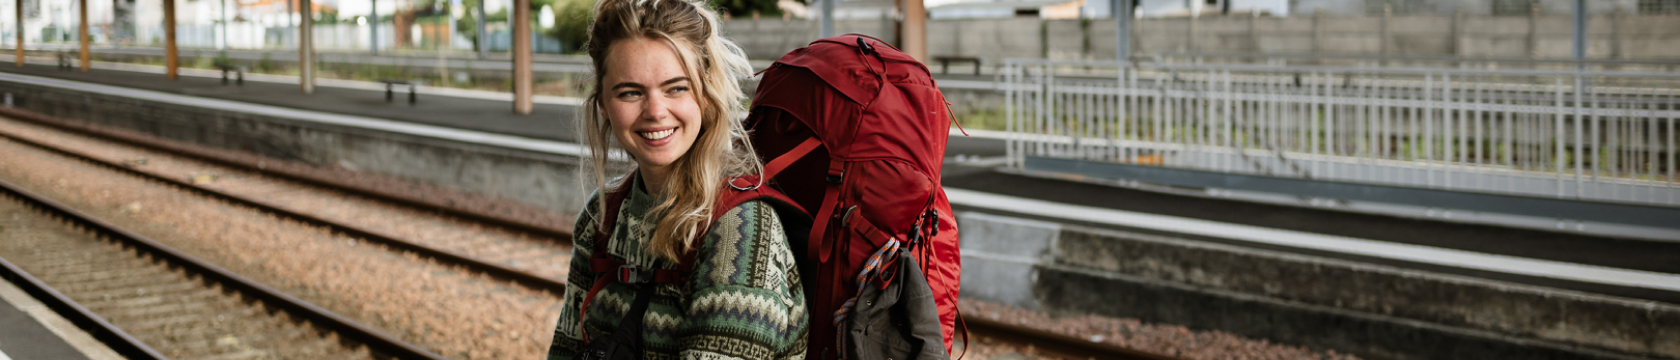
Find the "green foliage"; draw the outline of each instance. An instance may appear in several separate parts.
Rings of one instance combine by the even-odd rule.
[[[474,50],[479,48],[477,32],[478,34],[477,22],[478,0],[464,0],[462,5],[466,10],[464,16],[457,20],[457,32],[461,34],[471,41],[472,41]],[[508,18],[508,13],[505,8],[493,13],[487,14],[486,18],[486,22],[490,23],[499,22],[505,22]]]
[[[256,66],[256,72],[274,72],[280,68],[271,58],[271,53],[264,52],[262,58]]]
[[[995,130],[1005,130],[1007,127],[1007,114],[1001,109],[975,109],[965,113],[961,113],[955,114],[956,118],[956,122],[966,129]]]
[[[754,10],[758,11],[761,16],[779,17],[781,13],[780,9],[776,6],[777,0],[707,0],[713,7],[736,17],[751,16]]]
[[[594,4],[592,0],[554,0],[552,6],[555,13],[555,26],[547,30],[547,34],[560,40],[564,48],[563,52],[571,53],[579,51],[588,38],[588,29],[592,21],[590,12]]]
[[[216,57],[212,61],[211,66],[213,67],[234,66],[233,60],[228,56],[226,51],[220,51]]]

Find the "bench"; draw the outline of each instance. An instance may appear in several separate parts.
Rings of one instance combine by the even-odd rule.
[[[393,102],[393,85],[407,85],[408,89],[408,101],[410,105],[414,105],[417,101],[416,91],[416,87],[423,84],[423,82],[419,80],[395,79],[381,79],[377,81],[386,84],[386,102]]]
[[[73,56],[72,56],[71,52],[65,51],[59,51],[57,54],[57,66],[59,70],[63,70],[67,71],[72,69],[74,61],[72,60]]]
[[[941,64],[941,73],[944,74],[948,73],[948,67],[951,62],[965,63],[970,63],[974,64],[974,74],[979,76],[982,66],[982,61],[979,57],[963,56],[934,56],[934,60]]]
[[[228,65],[216,65],[215,67],[221,70],[222,74],[222,85],[228,85],[228,73],[231,71],[236,74],[236,83],[239,87],[243,85],[243,75],[248,70],[246,66]]]

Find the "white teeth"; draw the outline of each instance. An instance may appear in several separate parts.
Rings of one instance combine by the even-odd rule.
[[[676,129],[669,129],[665,130],[652,132],[640,132],[640,135],[646,139],[651,140],[657,140],[665,138],[673,134]]]

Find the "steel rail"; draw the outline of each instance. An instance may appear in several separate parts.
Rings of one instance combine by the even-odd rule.
[[[98,129],[77,125],[72,122],[16,108],[0,108],[0,114],[41,125],[74,132],[120,143],[159,151],[195,160],[256,172],[283,179],[346,192],[359,196],[399,204],[403,206],[438,212],[452,216],[552,238],[569,244],[571,237],[570,229],[556,229],[433,203],[413,198],[353,187],[299,174],[270,170],[259,166],[189,150],[168,146],[145,140],[111,133]]]
[[[447,359],[442,356],[414,344],[404,341],[343,316],[180,251],[156,241],[27,190],[0,179],[0,190],[42,210],[61,217],[91,231],[102,234],[125,245],[203,276],[206,280],[215,282],[253,296],[266,304],[280,308],[316,324],[332,329],[341,336],[361,342],[372,350],[395,358],[414,359]],[[106,342],[114,348],[124,346],[121,342]]]
[[[307,224],[324,227],[343,234],[438,260],[442,262],[461,266],[499,278],[505,279],[533,289],[563,296],[565,289],[565,281],[545,277],[478,259],[468,255],[449,250],[437,248],[402,239],[397,236],[359,226],[294,211],[269,202],[196,185],[186,180],[157,175],[74,151],[39,142],[7,132],[0,131],[0,136],[14,141],[146,179],[152,180],[240,205],[248,206],[275,215],[293,219]]]
[[[4,258],[0,258],[0,276],[11,282],[73,324],[106,345],[117,353],[129,359],[155,359],[162,360],[168,358],[116,326],[45,283]]]
[[[1074,359],[1122,359],[1145,360],[1177,360],[1173,357],[1141,351],[1116,345],[1088,340],[1044,330],[1007,323],[978,316],[964,315],[962,320],[973,332],[997,334],[994,337],[1007,342],[1033,344],[1036,349]]]
[[[566,285],[563,280],[551,279],[481,261],[466,255],[406,241],[375,231],[291,211],[270,203],[195,185],[187,181],[157,175],[73,151],[38,142],[0,130],[1,137],[112,169],[259,209],[263,211],[297,219],[310,224],[328,227],[346,234],[478,270],[558,295],[563,294]],[[981,332],[1006,334],[1010,342],[1029,342],[1048,352],[1070,356],[1076,358],[1169,360],[1175,358],[1102,343],[1095,343],[1061,334],[1004,323],[973,316],[964,316],[964,323]],[[254,170],[266,174],[274,174],[260,169],[253,169],[245,165],[211,157],[176,153],[195,159]],[[155,148],[147,144],[96,133],[95,136],[147,148]],[[31,118],[31,121],[63,129],[88,130],[64,126],[51,120]],[[0,109],[0,114],[24,117],[37,116],[33,114]],[[337,185],[299,179],[303,181],[337,189]]]

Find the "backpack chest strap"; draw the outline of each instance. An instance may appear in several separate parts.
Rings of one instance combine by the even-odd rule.
[[[602,274],[602,279],[609,279],[614,282],[618,282],[634,284],[652,283],[667,284],[678,284],[686,282],[688,276],[685,271],[670,269],[652,269],[630,265],[609,256],[596,256],[591,258],[591,272]]]

